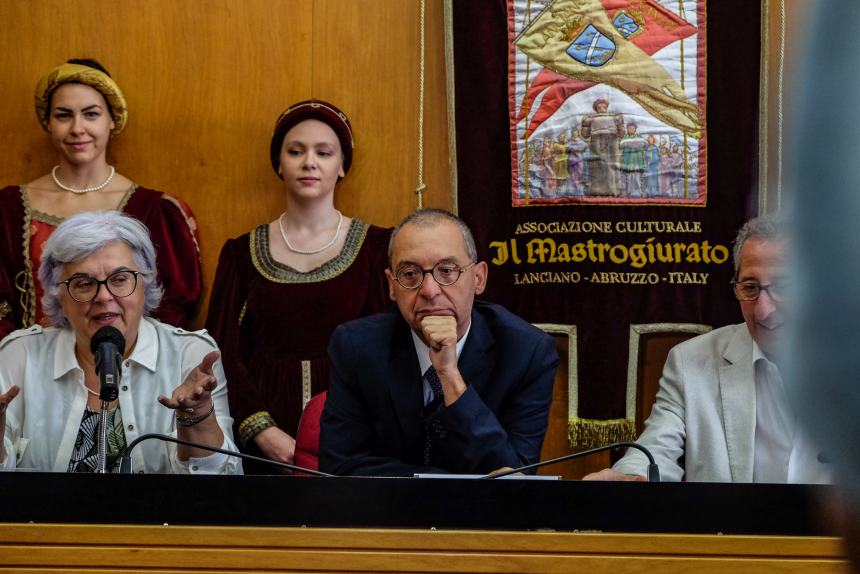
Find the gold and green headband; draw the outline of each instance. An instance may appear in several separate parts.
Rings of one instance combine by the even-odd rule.
[[[99,70],[84,65],[65,63],[56,67],[41,79],[37,85],[35,95],[35,108],[38,119],[43,128],[47,130],[50,117],[50,104],[51,96],[56,88],[63,84],[70,83],[78,83],[87,85],[99,91],[105,98],[109,105],[114,127],[111,132],[112,137],[120,133],[123,129],[126,123],[128,115],[126,101],[122,92],[112,78]]]

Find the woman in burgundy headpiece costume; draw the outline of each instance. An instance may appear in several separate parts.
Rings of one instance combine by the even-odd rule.
[[[291,105],[278,117],[270,145],[270,158],[273,169],[283,181],[287,208],[280,216],[235,239],[228,240],[221,252],[206,325],[221,347],[229,388],[230,408],[236,422],[236,433],[245,451],[291,464],[295,453],[295,434],[304,405],[312,396],[328,388],[327,342],[339,323],[383,310],[389,302],[385,274],[389,231],[343,215],[334,206],[335,185],[351,168],[354,145],[352,128],[346,115],[333,105],[316,99]],[[272,472],[272,468],[245,465],[245,473]]]

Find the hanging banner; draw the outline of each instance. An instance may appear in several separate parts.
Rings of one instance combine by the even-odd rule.
[[[559,0],[546,6],[532,0],[509,0],[508,29],[511,68],[508,81],[512,154],[512,202],[514,206],[560,203],[643,203],[704,205],[706,199],[705,90],[706,66],[705,1],[697,0],[674,1],[674,11],[653,0]]]
[[[581,447],[634,438],[642,356],[639,346],[655,333],[692,335],[742,320],[729,284],[733,274],[730,245],[740,225],[757,211],[759,71],[761,4],[742,0],[484,0],[480,2],[452,2],[450,28],[454,78],[451,102],[456,140],[457,210],[474,231],[480,256],[490,264],[489,281],[485,296],[569,342],[568,435],[572,446]]]

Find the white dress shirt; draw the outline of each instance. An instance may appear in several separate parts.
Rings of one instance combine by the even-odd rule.
[[[420,338],[415,332],[410,330],[419,363],[422,376],[424,403],[425,406],[432,402],[434,398],[433,392],[425,376],[426,372],[432,365],[429,354],[429,348]],[[465,333],[458,341],[456,345],[456,354],[458,360],[468,336],[471,326],[471,321]]]
[[[830,465],[823,465],[818,459],[819,450],[813,445],[802,428],[797,424],[795,415],[789,404],[782,378],[776,365],[765,356],[757,344],[753,341],[753,357],[756,394],[756,425],[755,432],[753,481],[759,483],[832,483]]]
[[[87,400],[83,372],[75,356],[75,338],[71,328],[45,328],[35,326],[13,332],[0,343],[0,392],[6,392],[14,384],[21,386],[21,392],[8,406],[3,444],[7,455],[0,467],[33,469],[62,472],[67,470]],[[134,351],[123,363],[118,397],[127,444],[142,434],[155,433],[176,436],[175,412],[157,402],[157,395],[170,396],[173,391],[210,351],[217,349],[215,342],[205,331],[190,332],[164,324],[150,318],[142,318]],[[131,452],[135,472],[174,473],[241,474],[242,468],[240,459],[216,453],[182,462],[177,457],[176,444],[151,439],[140,444]],[[233,420],[229,415],[226,382],[221,362],[217,360],[212,369],[219,383],[212,393],[218,423],[224,435],[223,449],[236,450],[231,436]]]
[[[669,352],[654,405],[637,442],[650,450],[658,462],[663,480],[679,481],[683,479],[699,482],[830,482],[830,466],[818,460],[818,451],[795,426],[793,415],[785,410],[781,379],[756,382],[765,373],[778,376],[778,371],[761,362],[765,356],[757,349],[745,323],[722,327],[679,344]],[[612,467],[625,474],[647,475],[648,459],[637,450],[629,449],[625,456]]]

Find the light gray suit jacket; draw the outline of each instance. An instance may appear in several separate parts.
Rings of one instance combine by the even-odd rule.
[[[752,482],[755,428],[756,424],[756,391],[754,378],[753,341],[744,323],[721,328],[679,344],[670,351],[665,365],[655,403],[642,434],[637,441],[652,452],[660,469],[662,480],[678,481],[685,477],[689,481],[722,482]],[[647,458],[639,451],[631,449],[612,469],[623,473],[647,476]]]

